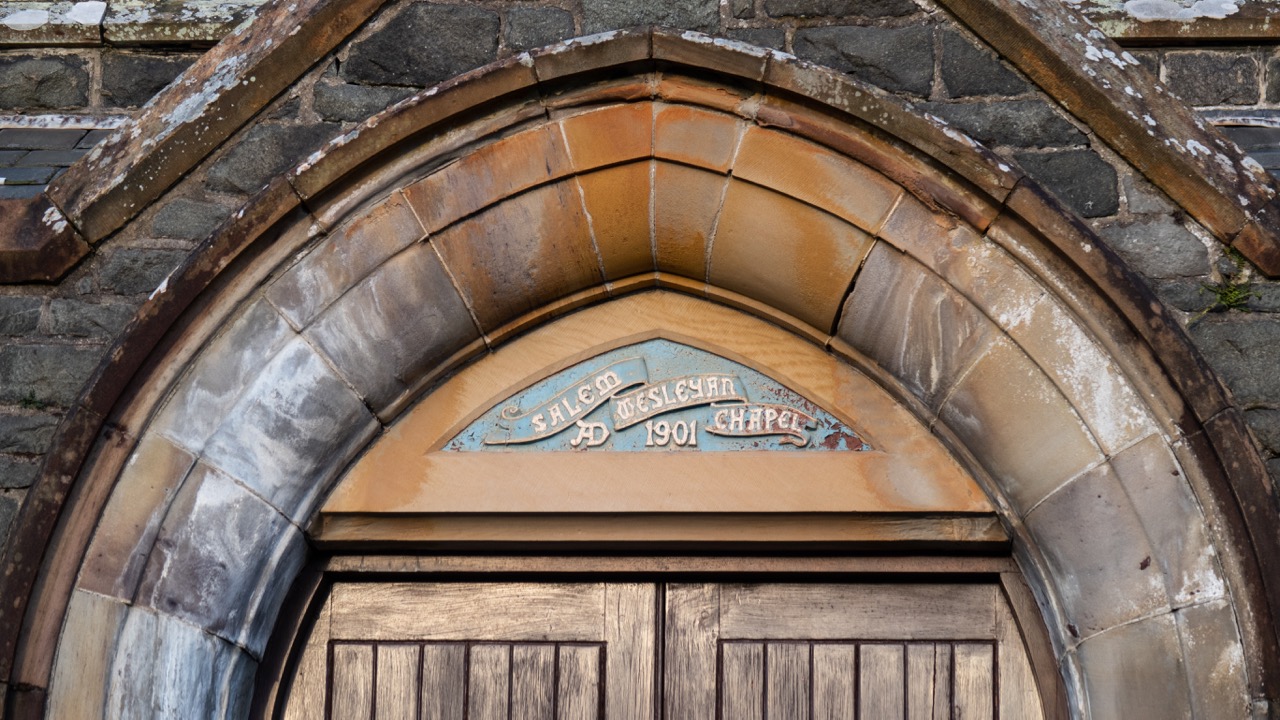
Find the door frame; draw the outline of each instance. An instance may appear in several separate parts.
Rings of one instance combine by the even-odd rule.
[[[339,554],[315,557],[302,572],[285,603],[259,667],[250,717],[258,720],[271,717],[280,709],[316,617],[334,582],[437,581],[515,581],[620,580],[662,583],[765,581],[775,583],[814,581],[920,583],[993,583],[1001,590],[1022,636],[1047,720],[1066,720],[1070,717],[1065,684],[1057,665],[1048,630],[1031,590],[1013,558],[1003,555],[716,555],[461,555]],[[663,682],[657,684],[659,714]]]

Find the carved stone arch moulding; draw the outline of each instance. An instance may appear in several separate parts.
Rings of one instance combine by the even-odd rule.
[[[591,305],[674,301],[681,294],[753,314],[806,340],[813,352],[858,362],[931,430],[987,493],[1046,617],[1074,715],[1142,717],[1131,683],[1160,687],[1170,716],[1246,716],[1251,697],[1267,697],[1276,678],[1276,530],[1261,469],[1247,464],[1243,427],[1179,330],[1090,232],[1022,176],[973,142],[868,85],[782,56],[691,35],[613,33],[491,66],[404,101],[341,137],[268,187],[216,233],[145,307],[68,417],[6,561],[3,631],[11,687],[48,690],[13,695],[33,716],[94,717],[150,707],[170,716],[240,716],[283,598],[306,559],[308,525],[349,463],[449,375],[540,326]]]

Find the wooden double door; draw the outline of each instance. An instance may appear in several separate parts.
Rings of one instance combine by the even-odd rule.
[[[979,583],[680,583],[340,582],[332,586],[307,640],[284,706],[284,718],[411,720],[515,718],[614,719],[878,719],[1044,718],[1024,643],[999,585]]]

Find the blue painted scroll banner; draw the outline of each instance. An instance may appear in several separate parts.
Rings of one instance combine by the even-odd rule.
[[[507,428],[505,436],[491,435],[482,442],[487,445],[498,445],[528,443],[550,437],[576,425],[578,421],[622,391],[635,385],[646,383],[649,377],[644,358],[629,358],[612,364],[575,382],[562,392],[523,415],[518,415],[519,407],[509,406],[502,410],[500,424]]]
[[[747,437],[781,435],[780,442],[802,447],[809,443],[808,429],[817,426],[815,418],[791,406],[771,403],[754,403],[721,405],[717,403],[713,408],[715,412],[712,423],[705,427],[706,432],[727,437]]]
[[[617,394],[611,401],[614,429],[621,430],[667,412],[719,402],[748,402],[744,386],[736,376],[724,374],[698,374],[673,378],[653,384],[646,385],[627,393]]]

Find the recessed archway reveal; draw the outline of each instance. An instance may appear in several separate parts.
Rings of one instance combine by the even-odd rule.
[[[1137,716],[1155,687],[1170,716],[1242,715],[1274,676],[1275,637],[1261,557],[1274,551],[1274,527],[1246,498],[1264,486],[1256,471],[1218,460],[1244,438],[1221,394],[1173,326],[1092,235],[1020,174],[960,134],[867,85],[770,53],[690,35],[617,33],[497,64],[391,107],[273,183],[221,229],[145,309],[64,427],[44,487],[78,478],[34,591],[5,601],[26,605],[14,678],[48,691],[50,717],[117,716],[148,707],[160,715],[239,716],[285,593],[306,559],[306,525],[352,458],[449,373],[523,332],[586,306],[637,292],[684,293],[753,313],[878,376],[967,466],[993,500],[1047,620],[1073,712],[1082,717]]]

